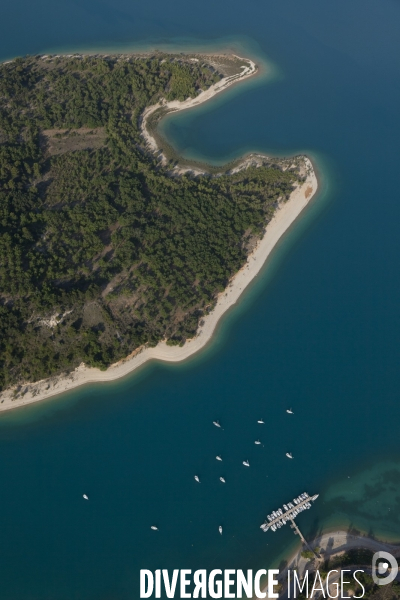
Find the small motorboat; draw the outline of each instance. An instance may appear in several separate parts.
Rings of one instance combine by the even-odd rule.
[[[200,483],[200,480],[198,476],[196,475],[195,474],[194,478],[196,481]]]
[[[225,481],[224,477],[221,477],[219,478],[222,483],[226,483],[226,479]]]
[[[290,453],[286,453],[286,457],[290,458],[288,459],[293,459],[293,455]]]
[[[157,531],[158,531],[158,527],[157,527],[154,525],[152,525],[151,528],[152,530]]]
[[[262,443],[258,440],[257,439],[254,443],[257,445],[260,445]]]
[[[83,494],[83,498],[86,500],[89,500],[88,496],[85,494]]]
[[[243,460],[243,465],[247,467],[251,466],[250,465],[248,460],[244,461]]]
[[[219,525],[219,529],[218,527],[219,531],[219,533],[222,535],[223,530],[221,525],[220,527]]]
[[[218,454],[216,457],[216,460],[221,461],[222,461],[222,459]]]
[[[221,426],[218,420],[217,421],[213,421],[213,425],[215,425],[217,427],[221,428]]]
[[[262,424],[264,424],[264,420],[260,419],[262,420],[258,420],[257,423]]]
[[[290,409],[286,409],[286,412],[289,414],[294,414],[291,408]]]

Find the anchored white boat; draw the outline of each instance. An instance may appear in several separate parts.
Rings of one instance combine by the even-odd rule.
[[[217,421],[213,421],[213,425],[215,425],[217,427],[221,428],[221,426],[218,420]]]
[[[257,439],[254,443],[257,445],[260,445],[262,443],[258,440]]]
[[[216,457],[216,460],[221,461],[222,461],[222,459],[218,454]]]
[[[200,483],[199,477],[196,475],[195,474],[194,478],[196,481]]]
[[[219,478],[222,483],[226,483],[226,480],[222,477]]]
[[[264,424],[264,420],[258,420],[257,422],[260,424]]]
[[[243,460],[243,465],[247,467],[251,466],[250,465],[248,460],[244,461]]]
[[[151,527],[152,530],[157,531],[158,531],[158,527],[157,527],[153,525]]]
[[[288,459],[293,459],[293,455],[290,453],[286,453],[286,457],[290,458]]]
[[[290,409],[286,409],[286,412],[289,414],[294,414],[291,408]]]
[[[89,500],[88,496],[85,494],[83,494],[83,498],[86,500]]]
[[[219,533],[222,535],[223,530],[221,525],[220,527],[219,525]]]

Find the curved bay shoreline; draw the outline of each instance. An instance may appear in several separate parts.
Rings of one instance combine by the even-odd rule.
[[[202,320],[196,335],[182,346],[170,346],[161,341],[155,348],[139,348],[126,358],[111,366],[105,371],[88,367],[82,364],[70,373],[53,377],[34,383],[28,383],[10,388],[0,394],[0,412],[18,408],[70,391],[82,385],[93,383],[113,381],[129,374],[150,360],[158,360],[168,362],[181,362],[205,347],[210,340],[222,315],[235,304],[249,283],[256,277],[279,240],[304,210],[316,193],[318,186],[316,174],[310,159],[304,156],[300,158],[304,161],[305,181],[295,188],[286,202],[281,202],[273,217],[266,227],[264,234],[248,257],[245,265],[230,281],[226,289],[219,294],[214,309]],[[193,99],[159,104],[148,108],[142,116],[142,132],[148,146],[152,152],[159,153],[157,142],[146,127],[147,118],[160,108],[176,111],[188,109],[207,101],[234,84],[255,75],[259,69],[252,60],[235,57],[246,62],[240,74],[225,77]],[[258,164],[266,157],[260,154],[250,154],[236,163],[235,170]],[[178,166],[171,172],[174,176],[189,171],[196,173],[196,169],[190,166],[182,167]],[[162,152],[158,158],[165,164],[166,158]]]

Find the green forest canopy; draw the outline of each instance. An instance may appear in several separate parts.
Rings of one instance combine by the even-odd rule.
[[[173,177],[144,149],[138,122],[143,109],[163,97],[169,100],[191,97],[222,78],[206,61],[191,62],[179,56],[159,55],[143,57],[25,57],[0,65],[0,388],[71,370],[81,363],[104,368],[144,344],[155,345],[162,339],[181,344],[195,333],[200,319],[214,304],[217,295],[245,262],[252,240],[260,234],[274,212],[278,198],[287,199],[299,174],[295,168],[283,171],[278,162],[257,168],[253,167],[233,174]]]

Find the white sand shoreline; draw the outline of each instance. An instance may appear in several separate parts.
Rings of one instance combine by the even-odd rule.
[[[249,65],[243,64],[241,73],[225,77],[205,90],[201,92],[194,98],[189,98],[184,101],[175,100],[167,102],[163,100],[154,105],[147,107],[142,114],[140,126],[141,133],[146,142],[147,149],[155,154],[159,152],[157,142],[148,130],[147,125],[149,117],[158,110],[162,108],[168,113],[186,110],[200,105],[235,84],[255,75],[258,71],[258,67],[251,59],[247,59],[233,55]],[[180,174],[188,171],[201,173],[203,172],[192,167],[178,167],[173,171]],[[162,152],[159,157],[163,166],[168,162],[165,156]]]
[[[153,348],[143,348],[125,359],[103,371],[81,365],[67,375],[56,376],[34,383],[23,384],[18,392],[16,386],[8,389],[0,394],[0,412],[25,406],[74,389],[84,384],[114,381],[127,375],[150,360],[158,360],[168,362],[181,362],[205,347],[210,340],[217,325],[223,314],[235,304],[247,286],[259,273],[275,246],[283,235],[290,227],[309,203],[317,191],[318,184],[315,172],[311,162],[308,158],[304,158],[307,172],[306,180],[292,192],[288,200],[280,205],[267,227],[264,235],[248,258],[246,263],[238,273],[233,277],[228,286],[218,297],[216,305],[210,314],[204,317],[195,337],[187,341],[183,347],[169,346],[163,341]],[[246,72],[242,71],[241,79],[251,76],[257,70],[253,61],[247,61],[252,65]],[[214,92],[203,97],[202,103],[226,88],[226,82],[222,88],[214,88]],[[183,110],[198,103],[200,95],[193,101],[189,100],[181,103]],[[146,141],[151,144],[154,139],[149,136]],[[239,81],[231,79],[230,85]],[[173,106],[178,110],[179,106]],[[221,84],[222,80],[215,85]]]

